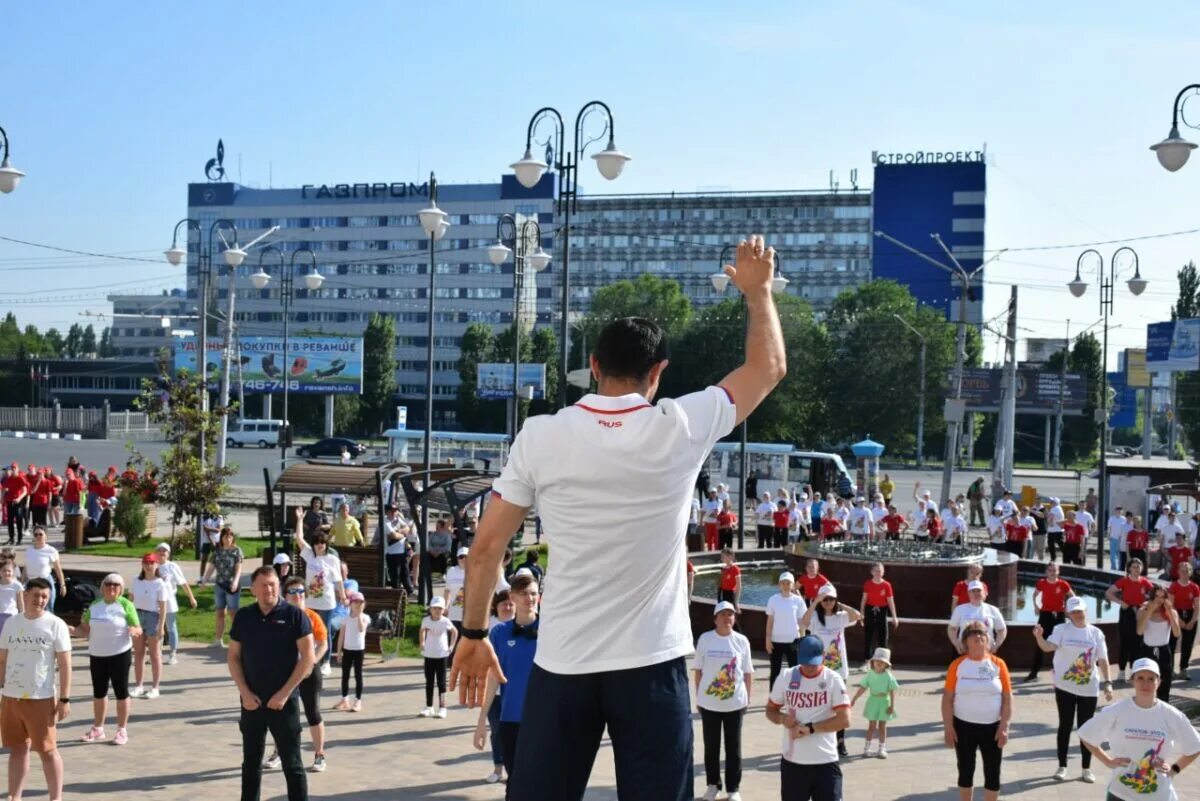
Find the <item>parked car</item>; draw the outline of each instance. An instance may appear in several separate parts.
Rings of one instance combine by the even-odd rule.
[[[322,439],[309,445],[303,445],[296,448],[296,455],[305,458],[340,457],[344,447],[348,451],[352,458],[356,458],[366,452],[366,446],[347,438],[334,437]]]

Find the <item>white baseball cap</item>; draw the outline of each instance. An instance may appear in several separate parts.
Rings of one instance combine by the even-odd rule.
[[[159,550],[164,551],[169,555],[171,553],[171,549],[170,545],[166,542],[162,542],[157,545],[155,550]]]
[[[1161,676],[1159,667],[1156,661],[1150,658],[1139,658],[1133,662],[1131,673],[1133,675],[1141,671],[1149,671],[1153,673],[1157,676]]]
[[[273,561],[273,565],[290,564],[291,562],[289,555],[285,553],[279,553],[274,556]]]
[[[445,608],[446,603],[444,597],[439,595],[435,595],[430,601],[429,606],[431,608]]]
[[[779,582],[788,581],[794,582],[795,578],[793,574],[789,571],[785,571],[781,573],[778,580]]]
[[[836,598],[838,594],[835,586],[827,583],[820,587],[817,593],[817,600],[820,600],[826,597],[832,597]]]
[[[967,583],[967,590],[970,591],[979,590],[981,591],[985,589],[984,584],[980,581],[976,580],[972,580]]]
[[[1085,602],[1081,597],[1075,596],[1067,598],[1065,605],[1065,611],[1068,613],[1085,610]]]
[[[730,602],[726,601],[722,601],[715,605],[713,615],[715,616],[725,611],[736,612],[736,607]]]

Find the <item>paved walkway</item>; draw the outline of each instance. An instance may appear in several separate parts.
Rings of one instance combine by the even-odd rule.
[[[66,769],[66,798],[136,792],[144,801],[237,799],[239,790],[240,740],[237,725],[237,696],[225,670],[225,651],[188,644],[176,666],[166,668],[160,699],[135,701],[128,745],[119,750],[110,744],[85,744],[78,740],[90,724],[90,686],[83,647],[74,654],[73,716],[59,729]],[[369,799],[502,799],[503,787],[482,782],[490,770],[490,758],[470,746],[475,712],[453,706],[447,720],[417,718],[423,702],[423,676],[417,660],[374,661],[368,663],[363,713],[327,712],[329,770],[309,776],[311,798],[341,801],[365,801]],[[936,670],[897,670],[902,689],[898,705],[899,719],[892,727],[889,760],[852,758],[843,765],[847,801],[928,801],[956,799],[953,754],[942,746],[939,707],[940,678]],[[1050,778],[1056,766],[1053,728],[1055,717],[1052,690],[1044,681],[1018,688],[1012,742],[1005,755],[1003,797],[1037,801],[1103,798],[1101,787],[1079,783],[1079,752],[1071,755],[1072,782],[1059,783]],[[779,798],[778,761],[779,732],[762,714],[766,683],[765,664],[758,671],[754,703],[744,731],[745,776],[742,789],[746,800]],[[611,751],[606,740],[593,774],[588,800],[616,799]],[[1200,799],[1200,771],[1188,770],[1179,784],[1180,799]],[[264,777],[263,799],[285,798],[283,774],[273,770]],[[44,785],[35,761],[25,798],[44,798]],[[847,738],[852,755],[862,753],[862,727],[857,722]],[[337,700],[335,682],[327,680],[323,707],[329,711]],[[696,747],[697,794],[703,792],[702,748]],[[311,763],[311,744],[305,733],[305,763]],[[1200,698],[1195,688],[1185,694]]]

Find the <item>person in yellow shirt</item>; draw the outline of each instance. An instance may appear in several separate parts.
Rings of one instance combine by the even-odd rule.
[[[891,503],[891,499],[895,490],[895,485],[886,472],[878,486],[879,492],[883,495],[885,504],[886,505]]]
[[[350,515],[350,510],[348,504],[343,503],[338,510],[337,516],[330,530],[330,539],[332,544],[337,547],[364,546],[365,542],[358,520]]]

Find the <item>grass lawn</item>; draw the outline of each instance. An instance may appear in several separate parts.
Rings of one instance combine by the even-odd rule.
[[[105,542],[96,542],[88,544],[73,553],[135,558],[139,558],[145,554],[152,551],[157,544],[166,540],[162,538],[149,538],[133,546],[126,545],[125,539],[117,537]],[[242,550],[246,559],[253,559],[260,558],[265,547],[269,544],[269,540],[264,538],[246,538],[238,537],[237,544]],[[185,555],[185,558],[195,558],[194,553]]]

